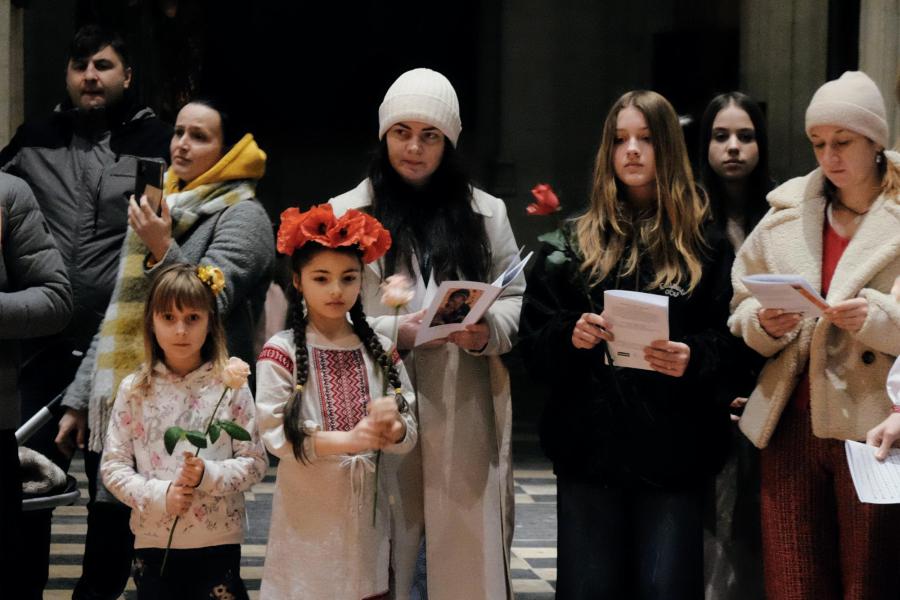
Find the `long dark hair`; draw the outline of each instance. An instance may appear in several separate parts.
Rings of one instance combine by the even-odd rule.
[[[307,463],[307,457],[303,447],[304,440],[307,436],[302,427],[301,420],[302,393],[309,377],[309,358],[306,346],[306,336],[307,318],[303,308],[303,298],[299,291],[291,286],[289,320],[291,324],[295,349],[295,389],[286,404],[284,415],[284,429],[287,440],[291,443],[294,456],[303,463]],[[383,347],[377,335],[368,323],[363,311],[361,297],[357,297],[356,301],[349,311],[353,331],[362,342],[366,351],[387,378],[389,384],[393,390],[400,412],[406,412],[408,407],[400,391],[402,386],[398,370],[393,362],[393,358]],[[311,261],[320,252],[328,250],[352,256],[363,266],[361,255],[355,248],[345,247],[330,249],[313,242],[308,242],[302,247],[296,250],[291,257],[292,270],[298,275],[303,267]]]
[[[422,188],[415,188],[406,183],[390,165],[386,140],[382,139],[371,161],[368,174],[374,191],[372,213],[391,233],[394,242],[385,257],[384,276],[391,275],[403,266],[409,273],[413,272],[413,255],[426,253],[430,258],[431,269],[436,282],[463,277],[478,281],[486,281],[490,273],[491,253],[483,218],[472,209],[472,184],[453,146],[446,142],[439,166]]]
[[[747,113],[754,127],[759,159],[756,167],[747,178],[747,201],[744,206],[742,225],[747,235],[769,209],[765,200],[766,194],[775,186],[769,172],[769,153],[766,121],[761,108],[757,102],[747,95],[737,90],[715,96],[707,106],[700,121],[700,145],[698,155],[700,181],[708,194],[713,218],[717,228],[724,232],[727,217],[725,189],[721,179],[713,170],[709,162],[709,147],[712,137],[713,122],[718,113],[732,103]]]

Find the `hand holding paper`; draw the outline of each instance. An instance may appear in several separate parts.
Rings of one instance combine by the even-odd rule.
[[[659,371],[665,367],[668,375],[677,371],[671,361],[681,362],[681,358],[676,358],[668,356],[675,347],[669,346],[668,297],[640,292],[620,290],[606,290],[604,294],[604,305],[603,318],[615,331],[615,337],[608,341],[609,351],[615,366]],[[655,350],[650,350],[649,354],[655,357],[660,368],[657,368],[649,361],[647,347],[652,347],[658,341],[664,345],[657,344]]]
[[[825,310],[829,308],[828,305],[818,292],[801,276],[797,275],[771,274],[760,274],[741,278],[741,280],[748,289],[761,304],[764,309],[780,309],[785,313],[800,313],[805,317],[809,316],[816,317],[821,316]]]

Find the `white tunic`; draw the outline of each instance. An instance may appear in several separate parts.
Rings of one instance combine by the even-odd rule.
[[[283,431],[284,406],[295,389],[295,348],[292,331],[282,331],[269,339],[257,362],[257,409],[260,434],[268,450],[279,458],[269,534],[260,598],[278,600],[293,598],[327,598],[335,600],[361,600],[388,592],[389,539],[388,494],[382,484],[374,525],[375,453],[317,457],[311,437],[304,445],[309,462],[305,465],[296,459]],[[346,349],[325,345],[310,331],[307,335],[310,374],[302,395],[301,416],[305,432],[351,430],[364,415],[368,401],[382,394],[382,375],[360,343]],[[407,430],[404,441],[383,451],[387,453],[407,453],[417,442],[416,424],[411,411],[403,415]],[[398,363],[405,396],[412,406],[414,396],[402,364]],[[391,462],[382,458],[379,479],[386,480]]]

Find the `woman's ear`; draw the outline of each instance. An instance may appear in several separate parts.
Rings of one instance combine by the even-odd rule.
[[[295,272],[292,276],[292,280],[293,286],[296,290],[296,291],[302,295],[302,290],[300,274]]]

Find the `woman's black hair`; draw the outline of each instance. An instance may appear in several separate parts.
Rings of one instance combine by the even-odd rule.
[[[304,312],[302,294],[291,286],[289,322],[292,328],[295,347],[295,389],[286,404],[284,414],[284,429],[287,440],[291,443],[293,453],[297,460],[305,463],[309,460],[302,446],[307,435],[303,429],[301,420],[302,390],[307,384],[309,376],[309,358],[306,346],[306,336],[307,318]],[[400,412],[406,412],[409,408],[400,390],[402,386],[398,370],[393,361],[393,357],[384,348],[375,332],[368,323],[363,310],[360,296],[349,311],[353,331],[362,342],[368,354],[381,369],[394,393]],[[291,257],[292,270],[299,275],[301,269],[317,254],[327,248],[313,242],[309,242],[302,247],[296,250]],[[353,256],[359,260],[362,267],[361,255],[355,248],[339,247],[331,250]]]
[[[472,184],[453,145],[446,142],[440,164],[423,187],[417,189],[405,182],[390,164],[386,140],[382,139],[370,163],[368,175],[374,191],[372,213],[392,235],[393,242],[385,258],[384,277],[393,274],[401,267],[413,274],[412,260],[414,255],[429,265],[436,283],[461,277],[478,281],[486,281],[490,274],[491,251],[482,216],[472,209]],[[429,274],[422,273],[427,281]]]
[[[709,162],[709,147],[712,137],[712,131],[715,118],[721,110],[733,103],[747,113],[754,127],[759,159],[756,167],[747,178],[747,201],[744,206],[742,225],[747,235],[769,209],[765,196],[775,185],[769,173],[767,128],[765,118],[759,104],[746,94],[734,91],[715,96],[705,109],[700,122],[699,172],[701,183],[709,195],[710,207],[716,227],[724,231],[727,217],[725,189],[721,179],[713,170]]]
[[[220,117],[223,142],[223,154],[227,153],[245,134],[237,125],[226,105],[218,100],[207,97],[198,97],[190,100],[184,104],[199,104],[217,112]]]

